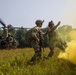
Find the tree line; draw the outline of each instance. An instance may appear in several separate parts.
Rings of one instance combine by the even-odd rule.
[[[26,38],[28,36],[25,35],[27,31],[27,29],[26,29],[22,27],[21,27],[17,29],[16,29],[11,25],[6,26],[8,27],[8,33],[9,33],[17,40],[19,44],[18,47],[21,48],[27,47],[31,47],[28,43],[27,45]],[[76,31],[76,29],[72,28],[73,27],[68,25],[64,25],[59,27],[56,29],[59,33],[61,37],[62,35],[63,39],[64,39],[68,42],[72,40],[71,39],[69,35],[70,32],[72,31]],[[43,44],[44,47],[47,47],[48,45],[48,43],[49,39],[47,35],[44,39]],[[0,35],[4,34],[3,33],[3,31],[1,27],[0,29]],[[42,28],[43,32],[46,32],[47,30],[47,26],[46,28]]]

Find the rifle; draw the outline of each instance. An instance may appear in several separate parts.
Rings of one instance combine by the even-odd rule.
[[[40,52],[44,53],[43,52],[44,50],[43,43],[43,39],[40,31],[39,33],[39,38],[40,42],[39,40]],[[42,57],[43,59],[43,55],[42,53]],[[43,46],[43,50],[42,48]]]
[[[42,49],[43,38],[42,40],[41,32],[39,32],[39,38],[40,42],[39,40],[40,51],[42,50],[41,47]]]
[[[40,51],[42,51],[43,41],[43,39],[40,31],[38,32],[39,34],[39,39],[40,41],[39,40]],[[44,48],[43,46],[43,50],[44,52]],[[44,21],[43,19],[42,24]]]

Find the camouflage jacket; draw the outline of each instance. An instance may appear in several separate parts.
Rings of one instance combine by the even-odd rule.
[[[39,39],[39,33],[40,31],[42,37],[44,35],[44,31],[43,33],[41,29],[39,28],[41,27],[36,26],[31,29],[27,31],[26,36],[27,41],[30,40],[28,41],[33,40],[35,40],[35,37],[38,37]]]

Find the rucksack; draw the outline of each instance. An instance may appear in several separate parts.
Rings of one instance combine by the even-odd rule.
[[[38,37],[39,36],[38,32],[40,31],[40,28],[36,26],[26,32],[26,42],[31,42],[31,40],[35,40],[34,35],[35,33]]]
[[[32,37],[32,30],[31,29],[27,31],[25,37],[26,35],[25,40],[26,38],[26,42],[30,42]]]

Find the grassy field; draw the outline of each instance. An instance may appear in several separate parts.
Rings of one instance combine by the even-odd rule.
[[[13,49],[9,50],[0,50],[0,75],[76,75],[76,65],[72,63],[69,61],[62,59],[58,59],[57,57],[59,53],[60,50],[56,49],[55,48],[55,52],[52,58],[48,59],[42,59],[39,61],[37,61],[33,64],[28,64],[28,62],[31,58],[33,56],[34,52],[32,48],[22,48],[24,49],[20,49],[12,50]],[[49,54],[49,49],[47,48],[45,48],[43,54],[41,55],[46,56],[47,56],[48,52]]]

